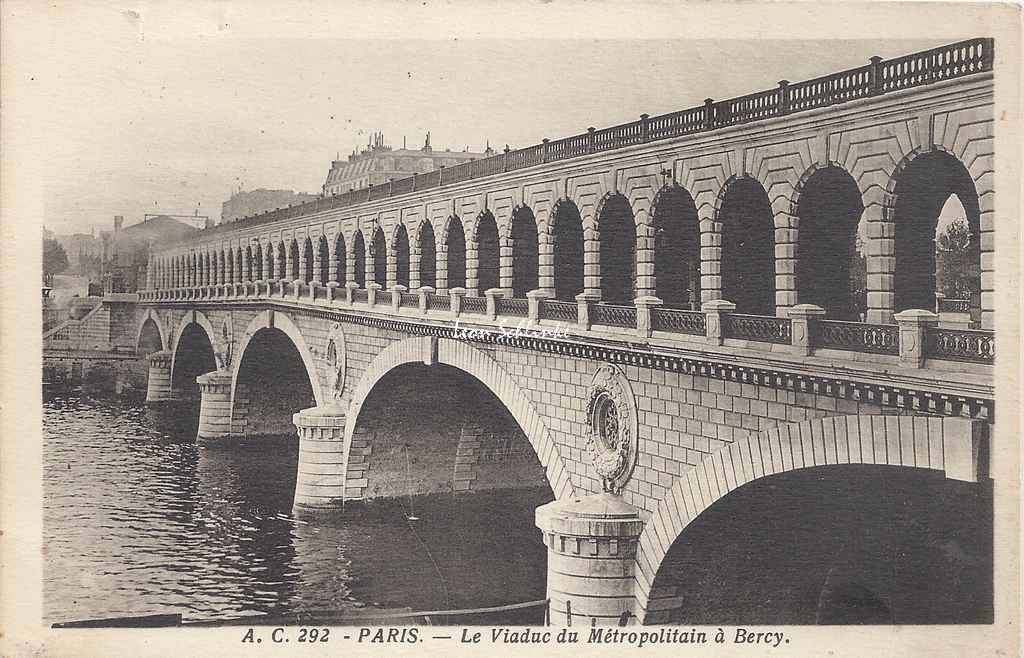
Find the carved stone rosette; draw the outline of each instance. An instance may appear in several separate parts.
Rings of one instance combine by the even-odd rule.
[[[596,470],[602,480],[604,491],[618,494],[622,491],[632,474],[636,463],[638,451],[638,416],[635,398],[630,384],[624,373],[614,365],[605,363],[601,366],[594,377],[587,409],[588,425],[588,435],[587,448]]]
[[[340,400],[344,391],[346,371],[346,349],[345,337],[340,323],[334,323],[329,332],[327,346],[324,356],[328,380],[327,392],[333,400]]]

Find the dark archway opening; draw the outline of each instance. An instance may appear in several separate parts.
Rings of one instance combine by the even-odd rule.
[[[992,485],[953,481],[934,471],[885,466],[848,465],[803,469],[761,479],[742,487],[712,505],[673,543],[655,579],[655,589],[674,588],[683,605],[666,622],[681,624],[881,624],[992,623]]]
[[[212,345],[204,329],[196,323],[189,323],[182,332],[178,340],[173,358],[172,389],[173,397],[186,400],[197,400],[201,397],[196,379],[200,375],[216,370],[217,366]]]
[[[278,246],[277,253],[277,268],[276,277],[281,280],[288,278],[287,264],[286,247],[283,241]]]
[[[344,286],[347,282],[347,256],[346,243],[343,235],[339,233],[336,239],[335,246],[335,255],[337,263],[337,269],[335,281],[337,281],[340,286]]]
[[[949,247],[938,234],[940,212],[951,196],[956,195],[966,216],[961,219],[967,230],[966,240],[953,248],[960,254],[959,276],[964,279],[964,293],[970,297],[970,306],[976,316],[980,307],[980,217],[977,192],[969,172],[956,158],[944,152],[936,151],[919,156],[913,160],[900,175],[895,188],[896,200],[894,211],[895,233],[895,311],[912,308],[933,309],[935,305],[937,257],[937,247],[945,250]]]
[[[365,476],[370,503],[347,506],[345,523],[349,526],[372,521],[394,531],[384,533],[396,541],[378,542],[374,560],[357,566],[361,573],[374,575],[357,585],[357,596],[372,592],[386,606],[408,606],[416,610],[484,607],[545,598],[547,553],[533,519],[535,508],[554,499],[541,464],[518,424],[498,398],[476,379],[453,366],[409,364],[396,368],[376,383],[359,412],[356,435],[370,438]],[[542,624],[543,611],[533,610],[517,621]],[[416,537],[408,531],[410,512],[416,516]],[[487,623],[487,619],[476,619],[469,623]]]
[[[729,186],[719,212],[722,234],[721,260],[722,298],[735,303],[737,312],[764,315],[774,315],[775,309],[774,227],[772,210],[766,192],[758,182],[751,178],[739,178]]]
[[[396,232],[393,245],[396,261],[396,284],[409,288],[410,278],[410,248],[407,231],[404,225],[400,225]]]
[[[326,237],[320,236],[317,247],[317,251],[319,262],[319,270],[316,274],[318,283],[325,286],[329,280],[329,271],[330,259],[328,242]]]
[[[301,274],[303,282],[308,283],[313,282],[314,270],[314,252],[312,242],[308,237],[304,240],[302,256],[302,272]]]
[[[288,275],[291,280],[299,279],[300,275],[299,251],[299,247],[297,242],[294,240],[290,243],[288,255],[290,263],[290,270]]]
[[[437,269],[436,248],[436,240],[434,231],[430,222],[424,222],[420,230],[419,240],[420,254],[420,280],[421,286],[424,286],[436,288],[436,273]]]
[[[861,321],[866,311],[866,264],[863,241],[858,235],[858,228],[863,209],[860,193],[856,183],[848,173],[837,167],[828,167],[815,172],[807,181],[799,200],[797,214],[799,219],[796,276],[799,303],[814,304],[825,309],[829,318],[843,320]]]
[[[500,271],[499,242],[497,226],[493,215],[488,212],[480,217],[477,229],[478,259],[478,289],[481,294],[489,289],[500,287]]]
[[[574,301],[576,296],[584,291],[584,237],[581,216],[575,204],[571,202],[562,202],[556,206],[553,226],[554,256],[554,272],[556,299],[564,301]]]
[[[465,235],[462,223],[456,216],[449,219],[446,244],[447,248],[447,285],[448,289],[459,287],[465,288],[466,282],[466,246]]]
[[[431,288],[437,288],[437,243],[434,234],[434,227],[428,222],[424,222],[422,228],[420,228],[420,286],[428,286]]]
[[[517,298],[525,298],[527,293],[539,287],[539,253],[538,230],[534,215],[529,208],[524,207],[517,210],[512,216],[511,233],[513,244],[513,296]]]
[[[387,282],[387,246],[385,236],[382,228],[378,227],[374,230],[373,241],[373,247],[372,251],[373,263],[374,282],[384,287]]]
[[[601,285],[602,301],[614,304],[632,304],[636,296],[635,261],[636,230],[632,211],[627,199],[617,194],[607,199],[598,219],[598,229],[600,236],[601,274]]]
[[[235,382],[232,412],[234,421],[244,423],[246,437],[281,435],[295,436],[296,432],[291,416],[300,410],[316,405],[311,384],[300,354],[286,333],[276,328],[262,328],[255,333],[247,345],[241,359]]]
[[[654,272],[656,279],[656,296],[662,300],[665,306],[698,310],[701,304],[700,285],[700,234],[696,206],[690,194],[683,188],[675,186],[663,191],[659,196],[653,217],[654,233]]]
[[[354,275],[358,288],[366,288],[366,251],[365,242],[361,231],[357,229],[353,242]]]
[[[146,356],[164,349],[161,335],[155,321],[151,319],[147,319],[143,323],[137,348],[137,354],[141,356]]]

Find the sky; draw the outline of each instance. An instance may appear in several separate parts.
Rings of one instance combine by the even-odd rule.
[[[105,6],[87,17],[106,32],[68,30],[43,45],[22,81],[42,109],[32,117],[47,139],[39,141],[45,199],[42,223],[59,233],[109,228],[116,213],[133,225],[147,212],[220,215],[220,205],[236,189],[279,188],[318,193],[333,159],[365,144],[369,133],[381,130],[392,146],[420,147],[428,130],[435,149],[520,147],[581,132],[589,126],[602,127],[698,105],[706,98],[722,99],[773,87],[781,78],[797,81],[865,64],[872,55],[890,57],[932,47],[953,39],[796,40],[718,39],[494,38],[437,34],[430,38],[364,38],[358,28],[306,37],[291,29],[278,38],[257,30],[224,36],[209,31],[154,33],[142,13]]]

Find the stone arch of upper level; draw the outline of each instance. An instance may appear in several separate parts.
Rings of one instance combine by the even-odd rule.
[[[635,568],[638,614],[666,607],[657,601],[665,595],[659,588],[660,570],[673,544],[702,513],[737,489],[764,478],[803,469],[856,464],[880,465],[941,471],[950,479],[977,481],[987,471],[987,423],[968,419],[915,416],[860,415],[856,416],[830,416],[781,426],[747,436],[705,456],[701,461],[678,477],[663,497],[646,523],[639,540]]]
[[[525,392],[499,363],[482,351],[460,341],[427,337],[416,337],[395,342],[384,349],[372,360],[353,389],[346,417],[344,447],[346,467],[359,416],[364,404],[378,382],[394,369],[407,364],[441,364],[453,367],[476,379],[502,402],[526,436],[543,468],[552,491],[557,499],[574,495],[575,491],[566,463],[542,418]]]

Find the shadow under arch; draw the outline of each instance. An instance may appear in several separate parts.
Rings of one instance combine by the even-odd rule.
[[[977,484],[969,479],[984,469],[986,449],[972,455],[970,444],[987,434],[984,423],[961,418],[874,416],[838,416],[809,420],[750,435],[708,455],[676,479],[644,526],[636,558],[637,614],[646,623],[728,623],[733,610],[745,610],[741,623],[982,623],[991,620],[991,482],[982,476]],[[864,537],[915,523],[900,516],[900,504],[925,508],[942,496],[959,504],[970,518],[975,543],[965,547],[948,544],[939,551],[962,551],[969,557],[961,575],[973,580],[971,611],[952,603],[944,608],[894,601],[902,591],[928,586],[928,580],[887,585],[870,561],[873,545]],[[733,537],[734,544],[747,550],[730,565],[749,577],[732,588],[738,595],[723,604],[710,589],[700,611],[691,598],[723,577],[713,570],[725,564],[729,546],[713,547],[711,555],[693,558],[698,542],[713,543],[737,525],[750,522],[739,517],[753,509],[773,517],[760,537]],[[819,569],[818,580],[792,585],[813,589],[812,595],[786,599],[786,581],[771,582],[758,601],[752,591],[759,582],[768,580],[786,554],[778,552],[778,544],[802,532],[807,535],[799,549],[843,535],[849,538],[789,570],[796,580],[807,577],[807,569]],[[820,527],[874,507],[877,526],[858,534]],[[948,508],[932,506],[922,525],[899,539],[906,545],[930,536],[928,523],[950,517]],[[766,505],[766,488],[780,484],[792,486]],[[755,562],[767,553],[777,559],[743,570],[737,561]],[[795,524],[776,538],[766,536],[786,523]],[[690,565],[694,583],[678,577]],[[890,501],[878,496],[879,491],[897,491]],[[858,509],[851,509],[850,500],[869,500]],[[844,550],[860,540],[859,550]],[[702,617],[708,610],[723,616]],[[684,534],[693,540],[687,549]]]
[[[173,336],[171,351],[171,378],[173,395],[198,398],[198,386],[194,377],[218,369],[214,350],[216,333],[209,319],[201,311],[191,310],[184,314]]]
[[[163,350],[169,348],[166,330],[161,322],[159,317],[152,310],[148,310],[139,325],[135,343],[137,353],[141,355],[147,355],[153,352]],[[153,350],[154,342],[159,342]],[[145,340],[145,346],[142,344]]]
[[[313,356],[297,326],[287,314],[278,311],[266,310],[256,315],[249,323],[238,346],[237,357],[232,365],[232,407],[234,407],[235,396],[238,375],[248,347],[256,333],[262,329],[277,329],[284,333],[291,341],[302,360],[303,365],[310,383],[316,404],[320,405],[324,403],[323,393],[319,376]]]
[[[350,472],[353,439],[361,411],[376,384],[393,370],[406,364],[440,364],[453,367],[475,379],[493,394],[504,406],[525,435],[544,470],[548,484],[557,500],[576,494],[563,458],[542,419],[525,393],[499,364],[482,351],[455,340],[418,337],[393,343],[377,355],[364,372],[353,391],[346,417],[344,445],[344,468],[346,473]]]

